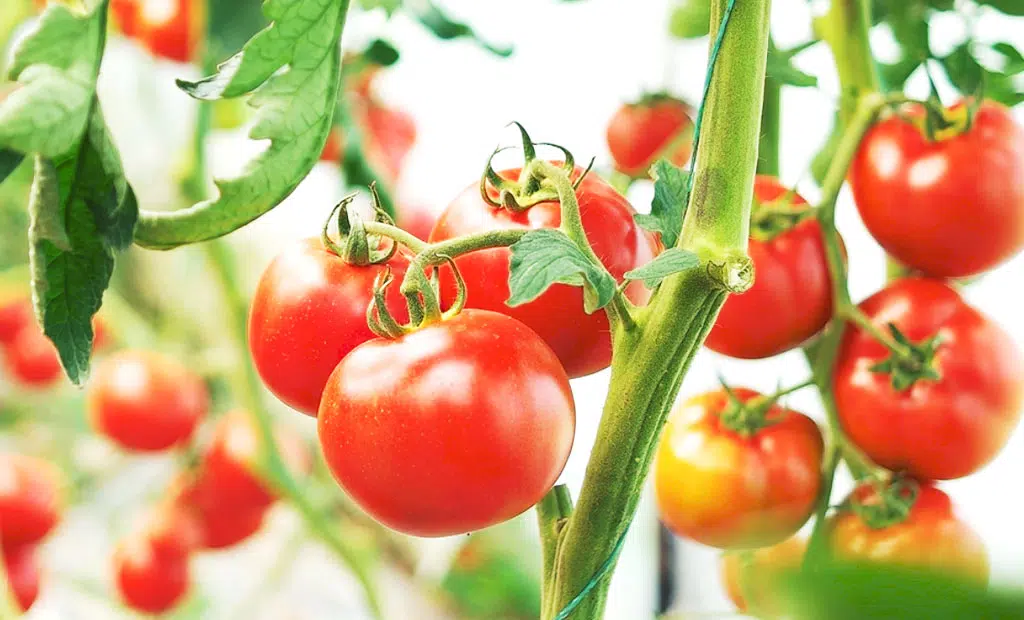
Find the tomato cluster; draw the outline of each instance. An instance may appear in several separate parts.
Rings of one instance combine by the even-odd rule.
[[[933,483],[970,475],[995,458],[1018,425],[1024,403],[1024,357],[1005,331],[963,300],[951,278],[976,276],[1016,255],[1024,245],[1024,130],[1001,105],[984,101],[972,116],[964,103],[944,111],[951,125],[929,136],[922,107],[911,107],[882,118],[865,134],[848,175],[854,198],[867,228],[886,251],[910,272],[856,306],[836,308],[835,273],[817,211],[773,178],[760,176],[755,180],[749,251],[757,277],[750,291],[728,298],[706,342],[710,350],[739,359],[764,359],[812,342],[834,318],[839,335],[829,388],[844,439],[867,460],[865,478],[823,525],[831,555],[843,560],[895,564],[945,572],[984,584],[988,577],[987,553],[977,534],[956,517],[950,499]],[[736,605],[764,616],[780,615],[780,601],[772,594],[771,575],[800,564],[805,544],[793,534],[808,520],[818,499],[822,444],[815,423],[750,390],[725,388],[689,400],[672,411],[654,463],[656,488],[662,519],[676,534],[729,551],[723,558],[723,578]],[[839,236],[832,241],[846,257]]]

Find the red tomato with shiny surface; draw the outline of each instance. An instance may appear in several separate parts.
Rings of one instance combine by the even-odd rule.
[[[961,134],[930,141],[914,123],[894,115],[876,124],[865,136],[850,169],[849,178],[856,204],[866,227],[886,251],[902,263],[932,276],[950,278],[976,275],[1000,264],[1024,248],[1024,127],[1015,121],[1010,110],[996,102],[986,101],[982,103],[971,128]],[[908,113],[922,120],[924,112],[918,107]],[[952,114],[964,113],[962,102],[950,110]]]
[[[475,251],[454,259],[468,287],[467,307],[495,311],[517,319],[539,334],[554,351],[571,378],[584,376],[605,369],[611,362],[610,328],[605,312],[585,313],[582,288],[557,283],[535,300],[514,308],[505,304],[510,295],[508,284],[511,252],[507,247]],[[588,174],[577,191],[583,227],[595,252],[612,275],[620,282],[624,273],[649,262],[658,252],[659,244],[653,236],[637,226],[633,218],[635,211],[624,197],[594,174]],[[493,230],[557,228],[561,219],[559,202],[543,202],[518,213],[486,203],[481,196],[479,183],[474,183],[460,194],[440,216],[430,236],[430,242],[437,242],[465,235]],[[635,303],[644,304],[651,294],[640,281],[633,281],[626,287],[626,295]],[[445,267],[441,271],[442,291],[449,301],[454,298],[455,285],[451,270]],[[504,178],[515,179],[520,174],[517,168],[500,172]],[[498,194],[489,188],[495,199]]]
[[[208,412],[210,400],[207,388],[200,377],[173,359],[151,351],[124,351],[103,360],[96,368],[86,390],[86,408],[93,428],[125,449],[148,452],[162,451],[187,442],[198,424]]]
[[[891,356],[887,348],[859,328],[847,327],[838,354],[833,385],[837,409],[844,431],[875,463],[895,471],[904,471],[920,479],[950,479],[966,476],[987,464],[1002,448],[1019,422],[1024,398],[1024,360],[1009,334],[962,300],[959,294],[941,281],[922,278],[908,278],[896,282],[863,302],[859,307],[883,332],[891,322],[911,341],[917,343],[938,335],[939,339],[933,365],[940,375],[940,379],[921,379],[905,390],[894,389],[889,373],[872,371],[872,367]]]
[[[249,346],[253,361],[264,383],[283,402],[308,415],[316,415],[323,389],[328,377],[343,357],[355,347],[375,337],[367,324],[366,312],[373,297],[374,280],[389,267],[396,282],[387,289],[387,306],[397,321],[404,322],[408,316],[405,301],[398,287],[409,263],[400,252],[384,265],[361,266],[350,264],[324,247],[320,239],[308,239],[297,243],[276,257],[262,274],[251,304],[248,326]]]
[[[710,546],[726,549],[760,547],[777,543],[794,534],[806,521],[813,511],[821,483],[820,469],[823,452],[823,442],[819,429],[809,417],[777,405],[770,406],[765,414],[767,424],[748,436],[729,427],[723,417],[733,404],[724,389],[700,395],[687,401],[673,411],[663,432],[656,455],[654,470],[656,497],[662,521],[676,534]],[[745,388],[734,388],[733,392],[742,403],[749,403],[763,395]]]
[[[745,292],[728,297],[706,341],[707,348],[722,354],[743,359],[759,359],[774,356],[798,346],[819,332],[830,320],[832,313],[832,293],[825,246],[820,226],[815,217],[811,216],[770,239],[759,238],[756,231],[752,231],[748,253],[754,265],[755,280],[752,287]],[[771,208],[799,210],[807,208],[807,202],[795,193],[788,204],[783,200],[788,190],[773,177],[757,175],[754,186],[755,197],[754,216],[769,203],[777,201]]]
[[[693,124],[690,117],[691,110],[684,102],[665,96],[657,96],[632,104],[625,104],[616,111],[609,123],[606,138],[616,169],[631,177],[646,177],[649,169],[658,159],[665,158],[678,166],[686,165],[691,155]]]
[[[395,339],[375,339],[355,349],[338,364],[326,387],[318,418],[318,433],[325,460],[342,488],[370,515],[390,528],[409,534],[432,537],[466,533],[505,521],[525,511],[539,501],[556,482],[570,453],[575,429],[574,404],[567,377],[555,355],[538,336],[521,323],[502,314],[467,309],[456,316]]]
[[[130,536],[119,544],[113,556],[115,582],[121,598],[125,605],[137,611],[150,614],[161,614],[177,606],[184,598],[188,591],[190,577],[189,558],[187,554],[175,552],[162,545],[154,545],[154,540],[144,533],[138,533]]]

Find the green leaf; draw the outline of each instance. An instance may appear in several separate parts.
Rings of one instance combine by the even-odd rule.
[[[117,152],[111,141],[97,104],[96,113],[92,114],[88,132],[76,146],[76,151],[58,160],[38,158],[30,203],[30,257],[34,301],[46,335],[54,342],[69,378],[76,384],[83,382],[88,373],[93,337],[91,319],[99,308],[113,270],[115,251],[130,245],[138,211],[135,196],[125,180]]]
[[[687,185],[690,174],[685,170],[672,164],[663,158],[654,164],[653,171],[655,182],[655,193],[652,201],[650,214],[636,214],[634,218],[638,225],[651,232],[659,233],[664,246],[669,248],[675,245],[682,227],[683,219],[687,205]]]
[[[648,288],[653,289],[660,283],[662,279],[670,275],[697,267],[700,263],[699,258],[693,253],[673,247],[666,250],[649,262],[641,267],[625,273],[624,278],[628,280],[642,280]]]
[[[208,52],[212,58],[221,58],[239,49],[256,33],[266,27],[267,23],[261,10],[261,0],[208,0],[209,13],[208,38]]]
[[[560,283],[583,287],[585,312],[592,313],[608,304],[616,293],[616,282],[603,266],[594,263],[561,231],[553,229],[538,229],[528,233],[511,247],[510,275],[509,280],[510,296],[506,303],[512,307],[527,303],[537,298],[553,284]]]
[[[1011,44],[1004,42],[992,44],[991,49],[1002,55],[1005,59],[1005,64],[1002,73],[1006,75],[1016,75],[1024,71],[1024,55]]]
[[[362,9],[367,11],[379,8],[383,8],[389,17],[395,13],[403,5],[402,0],[359,0],[359,4]]]
[[[892,64],[881,63],[877,63],[878,70],[885,90],[891,92],[901,90],[909,77],[921,64],[920,60],[912,58],[910,59],[904,59]]]
[[[1019,0],[977,0],[978,4],[989,6],[999,11],[1009,15],[1020,16],[1024,16],[1024,4]]]
[[[10,149],[0,149],[0,183],[2,183],[16,170],[23,160],[25,156],[21,153]]]
[[[804,48],[798,48],[794,51],[790,50],[780,50],[771,48],[768,53],[766,69],[766,76],[780,83],[798,87],[811,87],[816,86],[818,82],[817,78],[798,69],[792,63],[792,58]]]
[[[800,620],[862,620],[866,618],[898,618],[902,620],[958,620],[973,618],[989,620],[1020,619],[1024,608],[1024,593],[1018,590],[1008,591],[987,588],[977,584],[920,568],[877,565],[831,563],[813,570],[790,573],[781,577],[777,588],[787,601],[785,617]]]
[[[471,39],[484,49],[501,57],[509,57],[512,53],[512,48],[507,46],[496,46],[482,39],[470,25],[454,20],[439,8],[435,3],[428,1],[415,3],[414,14],[415,18],[438,38],[444,40],[449,40],[459,38],[467,38]]]
[[[669,31],[672,36],[678,39],[690,39],[705,36],[709,33],[710,25],[710,0],[682,0],[673,6],[669,21]]]
[[[1018,84],[1015,75],[990,71],[979,64],[973,55],[969,43],[965,43],[940,60],[941,64],[952,82],[965,94],[977,96],[980,101],[981,96],[997,101],[1011,107],[1024,101],[1024,92]]]
[[[389,42],[382,39],[374,39],[362,53],[365,59],[378,66],[383,67],[387,67],[396,63],[400,57],[399,51]]]
[[[103,19],[100,11],[84,16],[75,15],[62,5],[52,3],[31,31],[14,49],[8,77],[21,82],[21,87],[10,93],[0,104],[0,147],[55,158],[65,154],[77,144],[86,127],[94,100],[96,75],[101,52],[100,40],[103,32]]]
[[[218,73],[197,82],[178,81],[179,88],[194,97],[207,100],[236,97],[255,91],[249,103],[256,111],[250,139],[270,141],[266,149],[248,164],[240,176],[229,179],[217,179],[218,196],[182,211],[157,214],[146,213],[139,226],[136,242],[147,247],[164,248],[211,239],[242,226],[264,214],[290,195],[316,164],[330,131],[338,99],[341,77],[341,37],[348,0],[268,0],[263,7],[272,24],[254,36],[241,51],[220,66]]]

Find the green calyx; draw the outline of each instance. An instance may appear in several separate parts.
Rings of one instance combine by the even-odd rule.
[[[750,234],[753,239],[762,242],[768,242],[793,228],[804,221],[815,217],[815,209],[807,204],[797,204],[794,200],[795,192],[789,191],[773,201],[764,203],[755,200],[751,215]]]
[[[887,344],[891,354],[886,359],[870,367],[871,372],[890,374],[893,390],[902,391],[909,389],[917,382],[923,380],[939,381],[942,376],[935,364],[935,356],[942,339],[938,334],[918,343],[911,342],[893,323],[888,325],[893,342]]]
[[[379,236],[367,234],[362,218],[355,211],[348,209],[358,194],[352,193],[345,197],[333,208],[322,229],[321,238],[324,247],[350,264],[362,266],[387,263],[398,249],[398,244],[390,240],[386,242]],[[371,185],[370,189],[374,200],[375,220],[391,224],[395,223],[381,207],[375,188]],[[337,216],[337,228],[340,241],[336,242],[330,235],[330,226]]]
[[[776,423],[777,420],[768,420],[768,412],[776,405],[778,398],[773,396],[762,396],[745,401],[741,400],[730,387],[722,383],[722,387],[730,399],[730,405],[720,414],[720,420],[725,427],[745,438],[753,437],[761,430]]]
[[[386,305],[386,296],[387,290],[394,280],[390,267],[386,267],[377,277],[374,284],[374,296],[367,310],[367,323],[372,332],[380,337],[394,339],[441,321],[448,320],[461,312],[466,303],[466,286],[463,278],[451,257],[443,256],[443,260],[452,270],[456,280],[457,292],[455,300],[451,307],[443,311],[440,304],[439,265],[434,265],[429,278],[415,268],[415,264],[410,268],[402,285],[402,292],[406,299],[410,322],[404,325],[397,322],[391,314]]]
[[[873,483],[873,492],[864,497],[854,496],[847,500],[845,507],[857,514],[866,525],[873,529],[883,529],[904,522],[909,516],[919,493],[919,486],[917,482],[911,479],[899,477],[887,482]]]
[[[562,146],[549,143],[534,143],[522,125],[514,122],[521,134],[523,147],[524,162],[518,179],[512,180],[504,178],[495,171],[492,165],[494,156],[510,147],[499,148],[494,151],[488,161],[480,183],[481,195],[484,201],[495,207],[508,209],[515,212],[522,211],[542,202],[559,201],[558,190],[551,183],[544,183],[544,177],[533,162],[544,162],[537,159],[536,146],[547,146],[557,149],[563,153],[564,161],[561,167],[564,172],[571,177],[575,170],[575,160],[571,153]],[[593,159],[586,169],[573,183],[576,189],[594,164]],[[498,200],[494,199],[489,191],[489,185],[498,191]]]

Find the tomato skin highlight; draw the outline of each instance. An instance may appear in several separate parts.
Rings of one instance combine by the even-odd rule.
[[[325,460],[342,488],[372,517],[391,528],[411,535],[433,537],[466,533],[505,521],[532,507],[554,485],[568,458],[575,430],[575,408],[567,377],[555,355],[537,335],[515,319],[488,311],[466,310],[454,317],[393,340],[376,339],[358,347],[339,364],[328,382],[318,417],[318,433]]]
[[[38,597],[41,579],[35,547],[31,545],[21,545],[9,548],[5,547],[2,553],[9,587],[21,611],[26,612],[32,607]]]
[[[756,611],[757,617],[777,617],[783,613],[784,603],[779,599],[774,587],[773,579],[778,577],[780,573],[799,568],[807,547],[807,541],[797,535],[772,546],[751,550],[750,566],[745,566],[740,553],[734,552],[725,552],[720,559],[720,574],[728,596],[740,612]]]
[[[748,253],[754,265],[755,278],[753,286],[745,293],[728,296],[705,343],[709,349],[728,356],[744,359],[760,359],[774,356],[798,346],[822,330],[832,316],[832,293],[824,240],[818,220],[812,217],[767,241],[750,237]],[[757,210],[764,204],[781,198],[788,190],[773,177],[757,175],[754,186]],[[798,195],[792,194],[793,209],[806,208],[807,202]]]
[[[606,134],[607,143],[616,168],[625,174],[634,178],[647,176],[649,168],[663,155],[677,166],[687,165],[693,147],[690,141],[685,139],[669,153],[663,152],[693,126],[689,108],[684,102],[668,98],[661,98],[648,103],[625,104],[616,111],[609,123]]]
[[[174,552],[161,545],[154,545],[154,540],[144,533],[135,533],[119,544],[113,556],[115,582],[122,601],[131,609],[150,614],[161,614],[171,609],[181,602],[189,589],[190,581],[189,555]]]
[[[657,450],[654,468],[656,497],[662,521],[676,534],[710,546],[725,549],[760,547],[779,542],[795,533],[811,515],[819,491],[823,441],[818,426],[805,415],[774,405],[767,413],[769,424],[747,438],[727,427],[721,417],[731,404],[723,389],[694,397],[675,409],[668,420]],[[744,388],[733,388],[740,402],[748,402],[761,396],[758,392]]]
[[[908,278],[896,282],[859,305],[862,311],[883,331],[891,321],[914,343],[938,334],[941,338],[934,363],[942,378],[937,381],[922,379],[903,392],[894,391],[888,373],[872,372],[870,368],[890,356],[886,348],[860,329],[848,327],[841,344],[834,373],[833,386],[840,422],[849,438],[879,465],[895,471],[904,471],[919,479],[952,479],[969,475],[988,463],[1003,447],[1019,421],[1024,400],[1024,358],[1007,333],[961,299],[957,292],[940,281],[923,278]]]
[[[912,123],[895,115],[876,124],[865,136],[850,169],[849,178],[856,205],[867,228],[886,251],[902,263],[932,276],[949,278],[976,275],[1002,263],[1024,248],[1024,128],[1013,119],[1010,109],[987,100],[982,103],[971,128],[961,135],[932,142]],[[919,108],[911,108],[909,113],[920,117],[925,113]]]
[[[58,469],[50,463],[38,458],[16,453],[0,453],[0,541],[4,548],[38,543],[50,533],[57,524],[64,505],[62,490],[63,479]]]
[[[841,508],[826,521],[826,531],[830,545],[837,559],[855,562],[875,563],[932,570],[963,578],[983,585],[988,582],[989,574],[988,554],[981,539],[967,524],[956,517],[949,497],[942,491],[930,485],[922,484],[907,519],[900,523],[874,530],[849,508]],[[854,496],[866,499],[876,492],[868,486],[861,486],[854,490]]]
[[[98,364],[86,390],[86,408],[93,428],[125,449],[144,452],[162,451],[187,442],[209,409],[209,394],[201,378],[173,359],[151,351],[124,351],[111,356]]]
[[[265,385],[282,401],[301,412],[315,417],[327,378],[345,355],[355,347],[375,337],[367,324],[366,313],[372,297],[375,278],[387,268],[383,265],[361,266],[350,264],[324,247],[320,239],[308,239],[297,243],[276,257],[262,275],[251,303],[248,327],[249,346],[253,361]],[[398,253],[387,262],[396,283],[387,289],[387,306],[397,320],[404,323],[408,316],[405,302],[397,285],[404,276],[408,263],[404,255]]]
[[[605,312],[584,313],[582,288],[556,283],[534,301],[515,307],[507,307],[510,252],[509,248],[492,248],[463,255],[454,259],[468,287],[467,307],[498,312],[519,320],[539,334],[556,353],[570,378],[586,376],[609,366],[611,359],[610,329]],[[649,262],[659,250],[659,245],[653,236],[637,226],[633,219],[635,212],[626,199],[595,174],[588,174],[577,191],[583,226],[596,254],[616,279],[621,281],[624,273]],[[544,202],[518,213],[489,205],[481,198],[479,183],[475,183],[464,190],[441,214],[430,236],[430,242],[438,242],[464,235],[494,230],[556,228],[561,221],[559,202]],[[635,281],[626,286],[626,294],[633,303],[645,304],[651,294],[641,282]],[[450,303],[456,290],[451,270],[443,267],[441,275],[443,297]],[[500,171],[501,176],[511,179],[518,178],[519,169]]]

